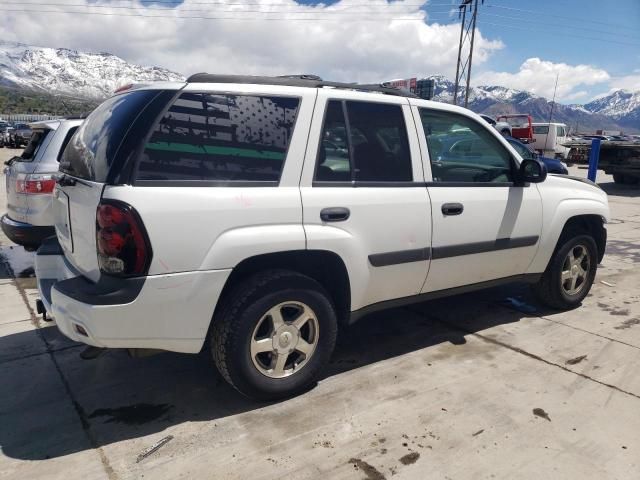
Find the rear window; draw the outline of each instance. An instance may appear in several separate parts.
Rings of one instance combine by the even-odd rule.
[[[110,98],[97,107],[86,119],[69,142],[60,159],[60,170],[73,176],[99,182],[104,182],[121,143],[131,125],[138,115],[144,108],[159,92],[152,90],[139,90]]]
[[[533,126],[533,133],[536,134],[548,134],[549,132],[549,126]]]
[[[287,97],[200,93],[188,93],[181,95],[160,120],[146,144],[138,166],[137,181],[203,181],[228,183],[239,182],[278,182],[282,171],[300,102],[299,98]]]
[[[52,131],[47,129],[45,130],[34,130],[27,145],[19,158],[23,161],[32,161],[35,157],[48,134]]]

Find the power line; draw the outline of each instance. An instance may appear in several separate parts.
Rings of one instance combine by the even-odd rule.
[[[285,7],[289,6],[294,7],[305,7],[312,8],[317,7],[317,5],[289,3],[285,3],[276,1],[272,2],[268,1],[258,2],[231,2],[211,0],[212,1],[154,0],[111,0],[110,3],[122,2],[144,4],[156,4],[179,5],[185,4],[189,5],[194,4],[227,6],[278,6]],[[408,2],[397,3],[373,4],[370,2],[354,3],[350,3],[342,8],[354,6],[359,7],[381,7],[385,8],[399,6],[397,7],[410,6],[419,7],[423,6],[428,7],[436,6],[443,7],[455,7],[450,3],[442,3],[426,4],[426,0],[414,3]],[[30,4],[27,2],[6,2],[0,1],[0,3],[13,3]],[[322,8],[328,8],[325,4]]]
[[[640,40],[639,36],[628,35],[610,31],[596,29],[585,27],[575,27],[563,25],[555,24],[549,24],[548,22],[526,19],[527,21],[532,23],[543,24],[549,27],[554,27],[574,29],[579,29],[582,31],[589,31],[611,35],[623,36],[635,39]],[[501,18],[511,20],[525,20],[524,18],[499,15],[495,14],[488,13],[484,13],[483,16],[489,16],[497,18]]]
[[[68,8],[97,9],[114,9],[121,10],[154,11],[174,12],[178,13],[185,12],[237,13],[242,14],[247,13],[278,14],[330,15],[338,16],[343,15],[387,15],[403,13],[408,14],[424,13],[420,10],[401,12],[389,12],[376,10],[365,12],[356,12],[344,11],[349,9],[347,8],[335,10],[320,9],[322,10],[301,10],[296,8],[281,10],[264,9],[250,10],[227,9],[225,10],[198,8],[200,9],[192,9],[161,7],[127,6],[117,5],[72,4],[61,3],[57,2],[31,2],[27,3],[20,1],[9,1],[1,3],[8,5],[19,5],[23,7],[28,7],[56,6]],[[448,11],[438,11],[437,13],[448,13]]]
[[[242,18],[241,16],[227,17],[218,17],[194,15],[190,16],[180,15],[147,15],[130,13],[108,12],[84,11],[46,10],[3,9],[3,12],[10,12],[48,14],[67,14],[108,16],[131,17],[161,18],[180,19],[228,20],[257,21],[269,20],[278,21],[340,21],[338,17],[330,17],[318,18],[304,17],[296,18],[289,16],[277,18],[278,17],[271,17],[255,16]],[[398,17],[376,18],[361,18],[358,20],[367,21],[424,21],[423,17],[415,17]],[[301,12],[291,12],[291,15],[297,15]],[[263,14],[268,14],[268,12],[261,12]]]
[[[627,37],[636,40],[640,40],[640,36],[629,35],[616,32],[609,31],[576,26],[570,26],[555,24],[551,24],[547,22],[527,19],[526,20],[531,23],[535,23],[543,25],[547,27],[558,27],[567,30],[590,31],[607,35],[613,35]],[[496,18],[511,20],[525,20],[524,18],[518,17],[513,17],[494,14],[487,13],[483,13],[482,16],[490,16]],[[442,15],[443,12],[434,12],[433,16]],[[526,28],[518,26],[517,28],[525,29]]]
[[[554,33],[557,35],[599,41],[605,43],[614,43],[623,45],[636,46],[640,46],[640,43],[622,42],[617,41],[608,39],[592,37],[577,35],[560,31],[554,30]],[[509,28],[514,28],[520,30],[530,31],[539,33],[540,29],[532,29],[524,27],[519,26],[499,24],[487,22],[483,22],[483,25],[489,25],[498,27]]]
[[[572,16],[561,15],[538,11],[528,10],[511,7],[496,5],[487,5],[488,8],[495,8],[520,12],[538,15],[542,16],[546,16],[567,19],[588,23],[595,23],[599,24],[606,25],[616,28],[621,28],[637,30],[637,27],[633,27],[617,24],[613,24],[609,22],[605,22],[594,20],[579,18]]]

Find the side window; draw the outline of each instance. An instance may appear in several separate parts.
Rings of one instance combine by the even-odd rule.
[[[57,157],[57,161],[60,162],[60,158],[61,158],[64,152],[64,151],[70,140],[78,129],[77,125],[76,127],[71,127],[67,133],[62,143]]]
[[[396,105],[366,102],[333,100],[328,103],[325,117],[314,180],[319,181],[337,182],[344,181],[384,182],[413,181],[412,166],[407,131],[401,105]],[[348,115],[345,119],[344,109]]]
[[[345,181],[351,181],[351,165],[349,147],[349,142],[347,136],[347,129],[342,102],[338,101],[330,101],[326,110],[322,134],[319,147],[315,176],[315,180],[324,182]]]
[[[563,127],[559,126],[556,126],[556,135],[560,137],[564,137],[565,136],[565,132]]]
[[[239,181],[279,181],[295,122],[300,100],[296,98],[204,93],[183,93],[168,110],[155,128],[146,145],[139,164],[137,180],[200,180],[230,182]]]
[[[401,105],[395,105],[364,102],[346,101],[350,130],[351,145],[355,170],[355,181],[364,181],[389,182],[396,181],[412,181],[412,167],[407,132]]]
[[[486,127],[465,116],[449,112],[424,109],[420,109],[421,119],[427,141],[428,148],[434,182],[500,183],[513,181],[512,160],[509,151],[490,133]]]
[[[533,152],[530,150],[524,145],[518,142],[510,141],[511,146],[518,152],[523,159],[533,159],[534,157]]]

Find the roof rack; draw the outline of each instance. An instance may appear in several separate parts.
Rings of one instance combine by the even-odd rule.
[[[345,83],[326,81],[315,75],[296,75],[272,77],[264,76],[220,75],[204,73],[197,73],[187,78],[187,83],[233,83],[267,85],[276,85],[315,88],[325,88],[323,87],[355,90],[367,92],[373,92],[396,96],[419,98],[418,96],[410,92],[381,84],[367,84]]]

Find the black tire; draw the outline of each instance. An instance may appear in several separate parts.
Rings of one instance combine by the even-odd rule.
[[[624,184],[625,182],[625,176],[622,174],[618,173],[614,173],[613,176],[614,182],[617,184]]]
[[[211,350],[217,367],[224,378],[237,390],[244,395],[257,400],[268,401],[281,399],[293,396],[309,389],[315,382],[332,355],[337,335],[337,318],[334,307],[329,296],[321,285],[311,278],[294,272],[283,270],[269,270],[255,275],[239,283],[222,301],[214,316],[210,337]],[[259,370],[252,358],[250,347],[256,329],[269,310],[284,302],[297,302],[307,305],[314,313],[317,320],[317,341],[315,349],[301,369],[281,378],[271,378]]]
[[[579,232],[567,232],[561,236],[556,249],[541,279],[533,287],[534,292],[540,302],[549,307],[561,310],[566,310],[578,307],[591,289],[596,274],[598,258],[597,247],[595,241],[590,235]],[[589,258],[589,265],[586,269],[586,276],[579,291],[574,294],[568,294],[562,283],[562,271],[569,252],[581,248],[585,248]]]

